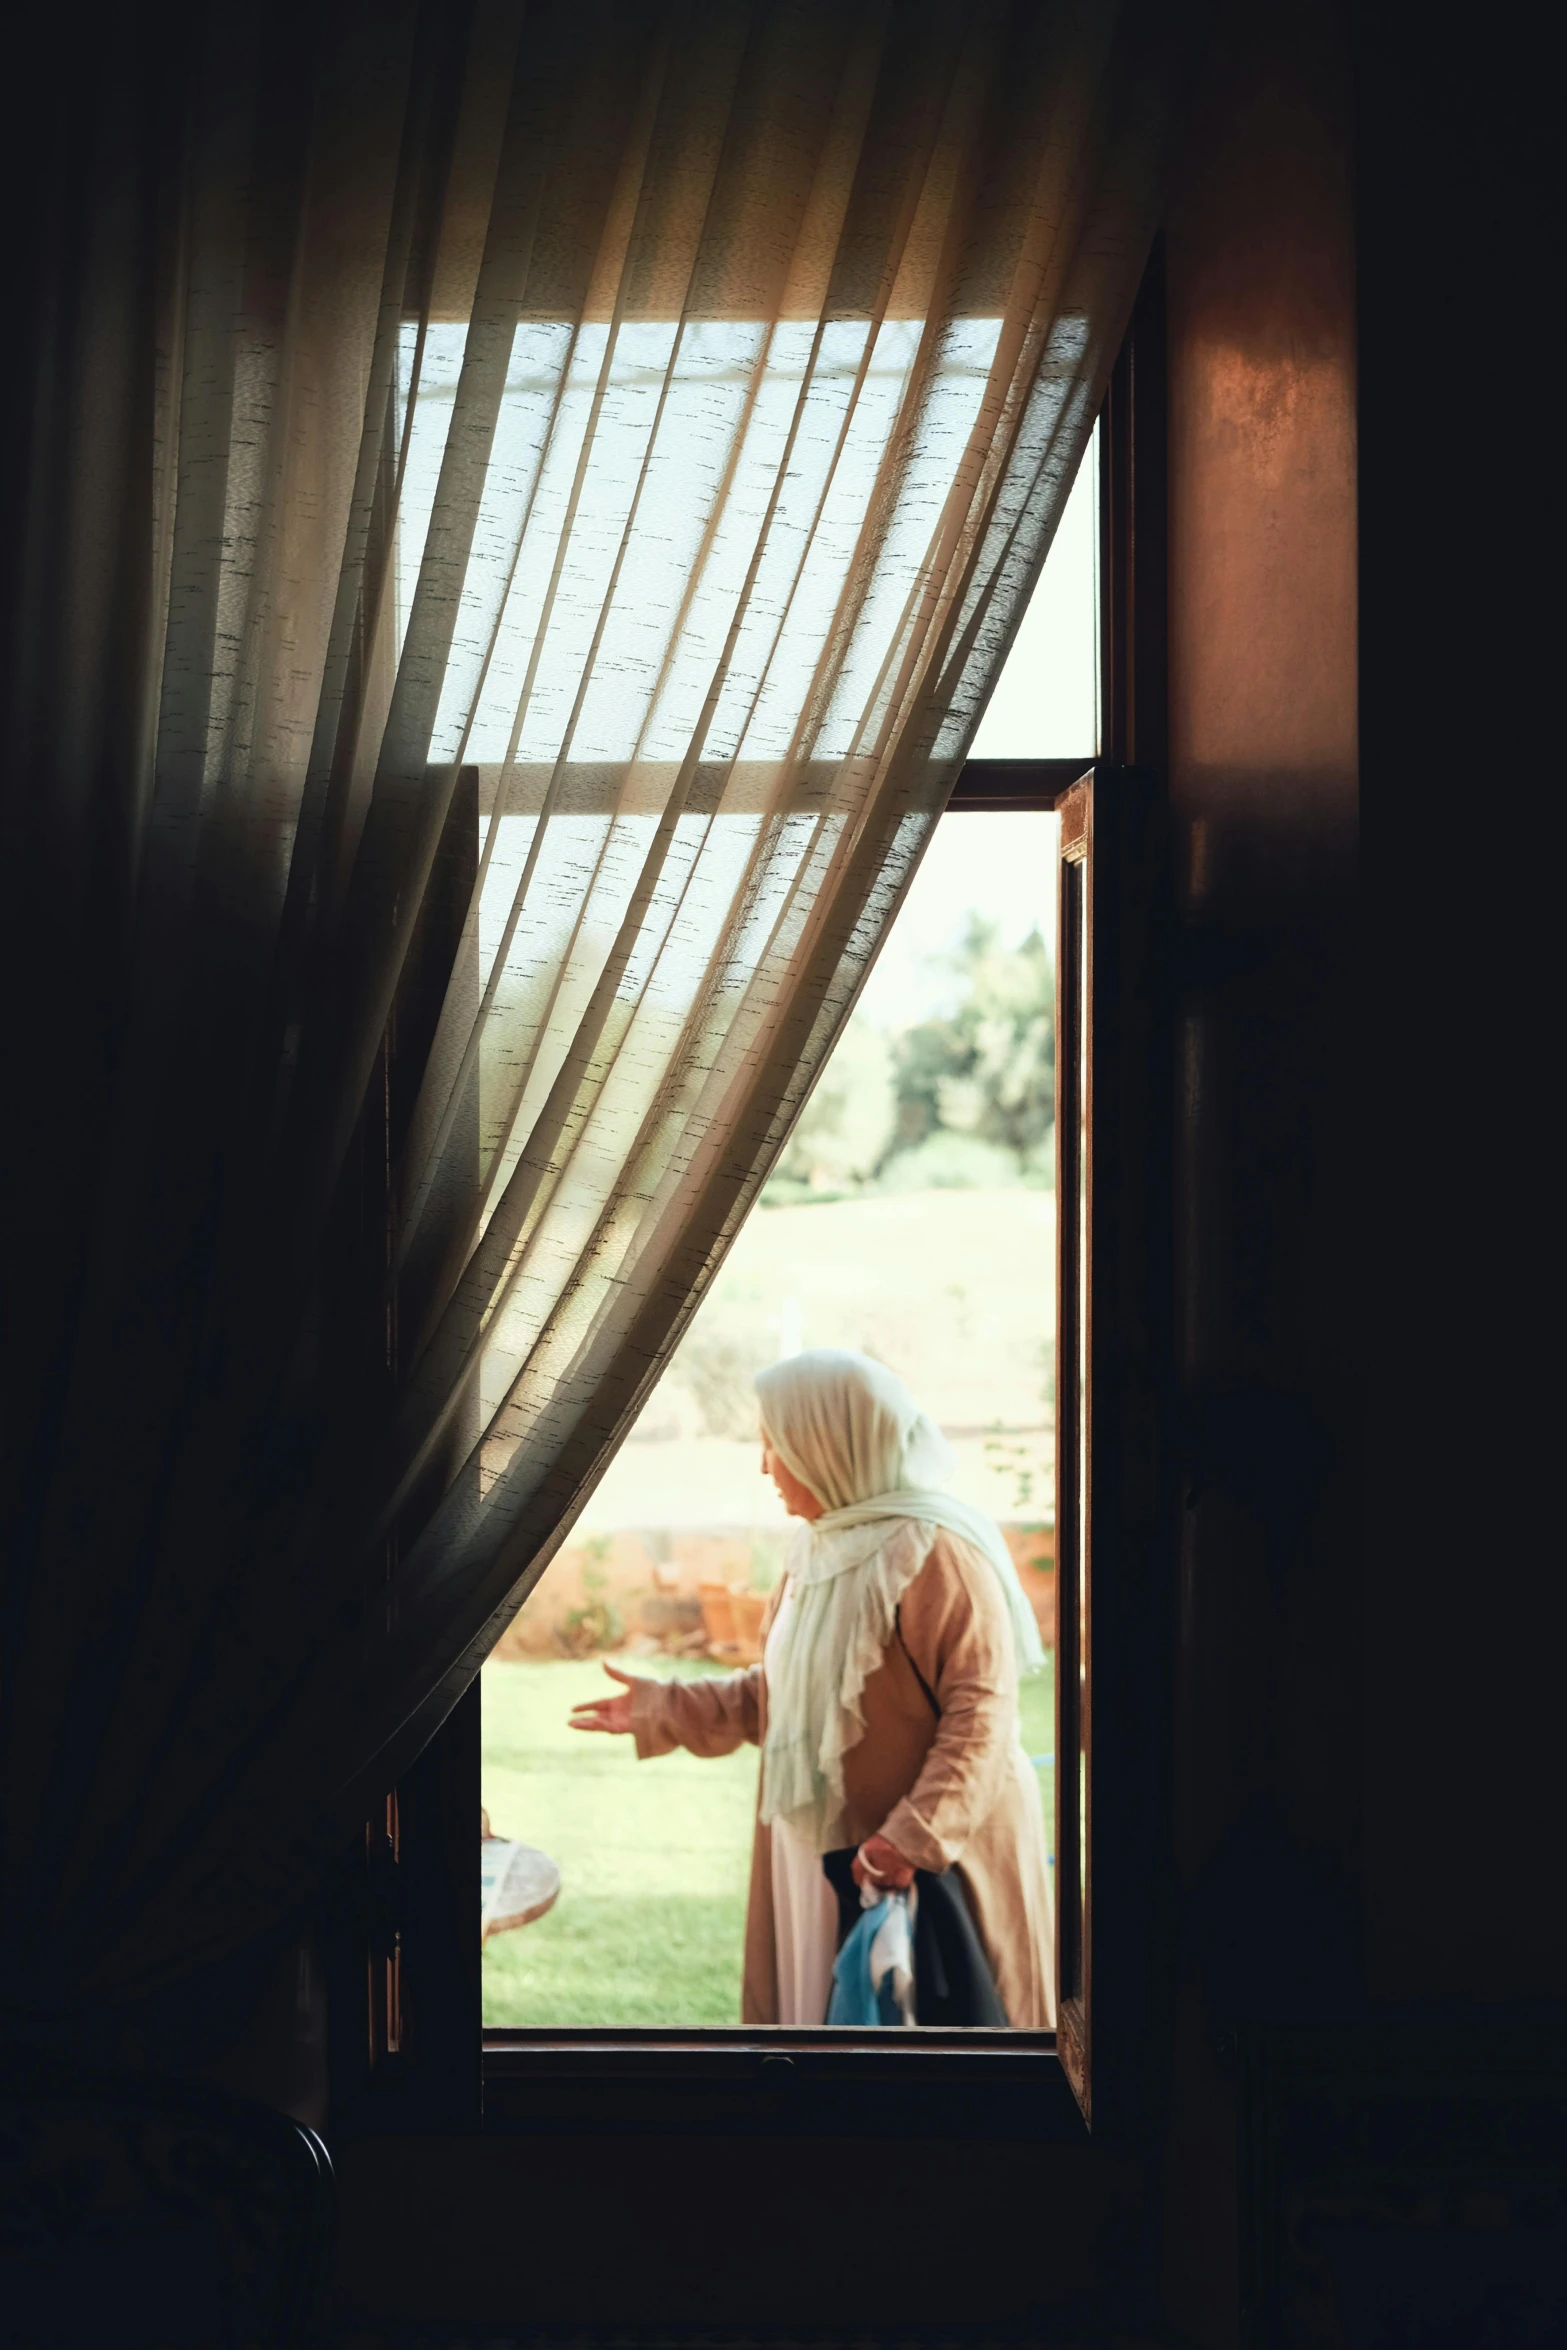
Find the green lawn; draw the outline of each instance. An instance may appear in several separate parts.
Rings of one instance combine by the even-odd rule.
[[[758,1763],[753,1747],[714,1762],[676,1754],[638,1765],[630,1740],[574,1734],[566,1725],[572,1704],[613,1689],[597,1662],[489,1663],[482,1672],[483,1797],[495,1832],[541,1846],[561,1865],[564,1886],[553,1911],[534,1924],[491,1939],[484,1957],[484,2021],[491,2025],[726,2025],[738,2022],[743,1924]],[[1053,1659],[1023,1690],[1024,1739],[1031,1755],[1053,1747]],[[656,1658],[636,1663],[648,1675],[701,1673],[713,1667]],[[1053,1818],[1052,1773],[1040,1771],[1049,1835]]]

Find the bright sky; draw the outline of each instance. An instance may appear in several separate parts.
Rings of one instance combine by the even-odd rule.
[[[1057,817],[1045,812],[957,814],[944,816],[863,991],[856,1013],[878,1027],[900,1029],[946,1010],[955,996],[951,979],[936,960],[958,940],[970,909],[980,909],[1000,925],[1003,945],[1018,946],[1035,926],[1053,943],[1055,925]]]
[[[1035,813],[958,813],[943,819],[860,999],[859,1012],[877,1026],[898,1029],[942,1011],[951,1000],[951,984],[936,959],[955,943],[971,910],[980,909],[1000,925],[1003,944],[1017,946],[1035,926],[1054,944],[1056,818]],[[1096,435],[1071,492],[1044,569],[972,746],[975,757],[1092,757],[1097,747]]]
[[[1043,571],[970,749],[973,758],[1093,756],[1097,750],[1096,429],[1065,507]]]

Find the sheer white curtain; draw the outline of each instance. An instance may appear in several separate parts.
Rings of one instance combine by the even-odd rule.
[[[13,693],[8,820],[78,976],[41,1018],[39,1119],[74,1101],[91,1159],[42,1210],[61,1255],[20,1297],[42,1401],[12,1462],[14,1676],[5,1859],[23,1997],[157,1980],[275,1913],[447,1711],[569,1524],[721,1258],[830,1046],[949,789],[1083,447],[1152,233],[1173,36],[1168,12],[1085,5],[631,4],[274,7],[227,0],[96,88],[97,182],[60,191],[32,360],[65,456],[31,488],[33,659]],[[83,591],[112,509],[121,594]],[[62,498],[99,529],[59,540]],[[59,1072],[94,1027],[77,1088]],[[80,1944],[85,1902],[114,1929]]]

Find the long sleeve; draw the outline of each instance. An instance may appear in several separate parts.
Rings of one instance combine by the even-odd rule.
[[[943,1534],[905,1594],[900,1609],[900,1633],[912,1663],[935,1696],[941,1716],[915,1784],[887,1817],[880,1831],[916,1866],[935,1872],[955,1864],[973,1834],[993,1812],[1014,1768],[1018,1743],[1017,1670],[1005,1601],[989,1564],[967,1544]]]
[[[733,1674],[689,1680],[635,1680],[632,1689],[632,1719],[638,1759],[646,1759],[682,1748],[701,1757],[715,1757],[732,1752],[743,1743],[759,1743],[761,1733],[763,1668],[757,1665]]]

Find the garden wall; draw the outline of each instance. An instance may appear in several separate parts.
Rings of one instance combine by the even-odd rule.
[[[782,1570],[787,1538],[772,1527],[619,1528],[563,1547],[496,1647],[493,1655],[502,1661],[618,1650],[674,1649],[698,1654],[704,1646],[701,1585],[721,1584],[733,1589],[768,1591]],[[1048,1648],[1054,1646],[1056,1622],[1053,1528],[1012,1523],[1002,1529]]]

